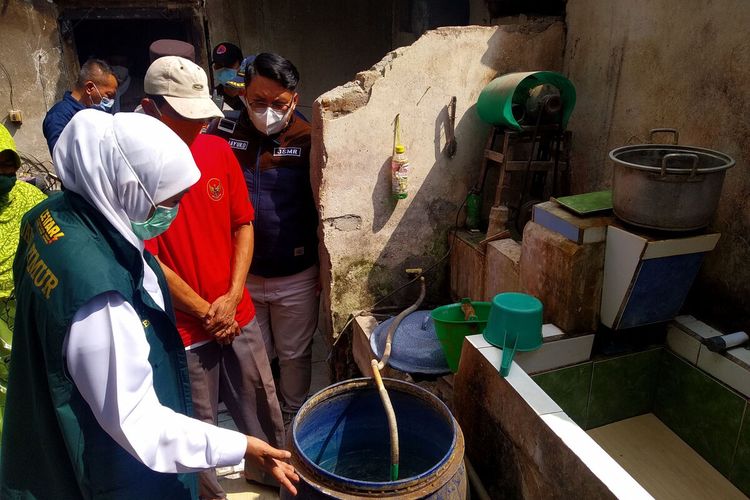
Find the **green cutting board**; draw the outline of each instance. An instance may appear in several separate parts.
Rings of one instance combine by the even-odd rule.
[[[568,210],[573,212],[578,215],[587,215],[612,209],[612,190],[607,190],[557,198],[554,200]]]

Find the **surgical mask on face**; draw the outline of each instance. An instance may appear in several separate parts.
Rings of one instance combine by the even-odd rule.
[[[249,116],[254,126],[261,132],[269,136],[280,132],[286,125],[293,110],[292,106],[285,112],[275,110],[271,107],[269,107],[263,112],[255,112],[249,109]]]
[[[93,84],[96,91],[100,98],[100,102],[91,106],[91,108],[99,109],[100,110],[109,113],[111,112],[111,110],[115,103],[114,99],[111,99],[102,95],[95,84]]]
[[[134,233],[140,240],[146,240],[154,238],[165,232],[176,217],[178,212],[179,204],[172,207],[156,206],[153,215],[143,222],[137,222],[131,221],[131,226]]]
[[[230,68],[221,68],[214,71],[214,75],[217,85],[223,85],[233,79],[237,74],[237,70]]]
[[[0,174],[0,196],[6,195],[11,191],[15,184],[17,179],[15,174]]]

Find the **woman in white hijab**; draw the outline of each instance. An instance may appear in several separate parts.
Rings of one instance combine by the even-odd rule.
[[[54,151],[55,164],[65,191],[33,208],[24,218],[14,272],[18,307],[0,463],[0,498],[196,498],[195,475],[187,473],[218,466],[236,465],[244,457],[271,473],[294,494],[294,468],[282,461],[290,455],[257,439],[187,417],[192,407],[182,344],[174,325],[170,301],[161,271],[151,255],[143,253],[143,239],[164,232],[176,214],[180,196],[201,176],[186,145],[162,123],[145,115],[129,113],[107,114],[87,110],[77,113],[60,136]]]

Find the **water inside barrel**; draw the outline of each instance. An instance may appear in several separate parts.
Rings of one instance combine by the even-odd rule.
[[[297,438],[306,457],[321,468],[339,477],[368,482],[390,482],[390,443],[385,413],[376,390],[367,390],[352,394],[348,394],[323,403],[310,414],[297,430]],[[453,440],[452,426],[425,401],[397,391],[389,391],[397,418],[401,456],[399,479],[406,479],[424,474],[435,466],[450,453]]]

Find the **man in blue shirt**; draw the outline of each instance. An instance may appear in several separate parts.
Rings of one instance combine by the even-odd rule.
[[[51,156],[55,144],[62,131],[75,114],[79,111],[88,108],[96,108],[110,113],[118,87],[117,80],[110,66],[104,61],[97,59],[90,59],[82,65],[74,89],[65,93],[63,99],[54,105],[47,113],[43,122],[43,130]]]

